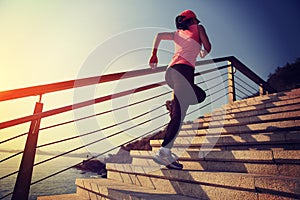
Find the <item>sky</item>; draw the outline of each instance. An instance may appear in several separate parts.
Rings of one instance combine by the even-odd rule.
[[[268,0],[253,0],[249,1],[229,0],[222,1],[216,0],[205,1],[201,0],[192,0],[184,1],[176,0],[152,1],[128,0],[122,2],[115,0],[92,0],[87,2],[81,0],[67,1],[51,0],[42,1],[0,0],[0,28],[1,32],[0,43],[0,65],[1,69],[0,80],[0,91],[9,89],[75,79],[82,64],[93,49],[114,35],[137,28],[158,27],[175,30],[174,19],[181,11],[192,8],[205,27],[212,43],[211,57],[219,57],[231,55],[235,56],[266,80],[268,75],[277,67],[293,61],[298,57],[300,52],[298,32],[300,26],[298,9],[300,4],[297,0],[278,1]],[[146,38],[151,48],[153,38]],[[127,70],[131,70],[129,65]]]
[[[96,76],[111,72],[133,70],[137,68],[146,68],[155,34],[160,31],[175,31],[174,19],[182,10],[190,9],[194,11],[205,28],[212,44],[212,51],[209,57],[235,56],[247,66],[265,80],[277,67],[293,61],[300,56],[300,39],[299,35],[300,25],[300,2],[296,0],[277,1],[271,0],[184,0],[121,0],[46,0],[42,1],[28,0],[0,0],[0,91],[76,79],[82,76],[92,75]],[[37,101],[37,97],[29,97],[25,102],[19,103],[0,102],[0,122],[32,113],[34,104],[32,102]],[[158,53],[160,66],[168,63],[171,53],[164,54],[162,50]],[[60,105],[58,101],[61,97],[53,96],[49,104],[45,103],[45,109],[52,109],[51,105]],[[97,55],[93,70],[86,72],[85,66],[92,59],[93,55]],[[172,45],[166,42],[160,48],[172,52]],[[131,57],[130,52],[138,52],[139,57]],[[72,97],[67,95],[63,97],[72,102]],[[92,54],[98,50],[98,54]],[[48,101],[47,96],[44,101]],[[14,132],[10,130],[6,132]]]

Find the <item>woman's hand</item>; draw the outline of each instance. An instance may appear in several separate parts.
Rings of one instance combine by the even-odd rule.
[[[153,54],[149,61],[149,66],[150,64],[151,69],[155,69],[157,67],[158,59],[156,55],[154,54]]]
[[[209,53],[205,50],[200,50],[200,54],[199,52],[201,58],[203,58]]]

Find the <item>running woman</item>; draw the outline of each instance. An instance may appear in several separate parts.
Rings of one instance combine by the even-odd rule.
[[[177,30],[174,32],[162,32],[157,34],[155,38],[152,53],[149,64],[152,69],[156,68],[158,63],[157,52],[159,45],[162,40],[174,40],[175,51],[171,61],[169,64],[165,74],[165,78],[168,86],[172,88],[174,96],[172,101],[167,101],[167,109],[169,110],[171,118],[167,126],[165,136],[161,147],[153,159],[156,163],[164,165],[170,169],[182,169],[184,166],[177,161],[178,157],[170,151],[172,148],[186,114],[189,105],[194,105],[202,102],[206,99],[206,94],[201,88],[194,84],[194,76],[196,59],[199,54],[202,59],[211,51],[211,45],[209,39],[203,26],[199,24],[200,22],[193,11],[189,10],[185,10],[176,17],[175,21]]]

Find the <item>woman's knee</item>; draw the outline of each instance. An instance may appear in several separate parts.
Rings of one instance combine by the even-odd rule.
[[[206,98],[206,94],[204,90],[203,90],[199,87],[195,85],[193,88],[194,89],[193,93],[194,91],[194,95],[191,96],[195,97],[192,99],[195,99],[191,101],[191,105],[193,105],[203,102]]]
[[[205,91],[200,88],[198,89],[200,89],[198,95],[197,93],[197,98],[199,103],[203,102],[206,98],[206,94]]]

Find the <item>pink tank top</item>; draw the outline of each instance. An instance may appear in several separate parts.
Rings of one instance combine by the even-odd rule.
[[[201,47],[199,43],[198,26],[199,25],[195,24],[189,27],[189,30],[177,30],[174,34],[175,51],[171,61],[168,66],[172,66],[176,64],[185,64],[190,66],[195,67],[195,65],[196,59]]]

